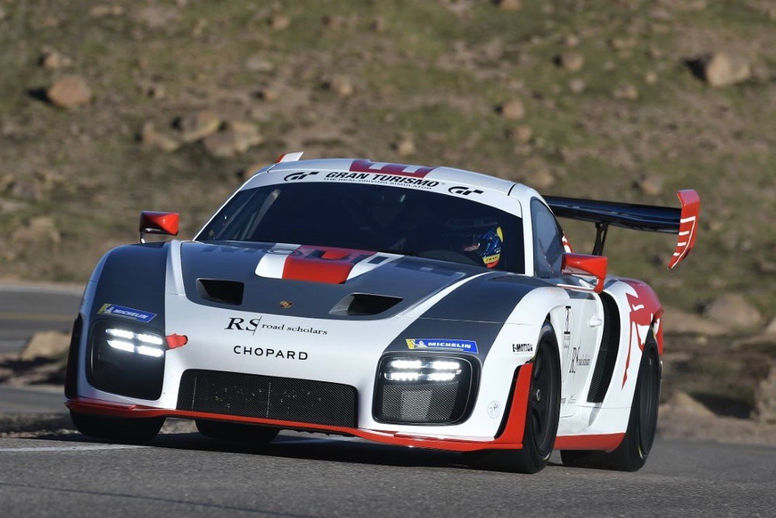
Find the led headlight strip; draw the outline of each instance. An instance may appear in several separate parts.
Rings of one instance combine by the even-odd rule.
[[[386,380],[400,382],[442,382],[451,381],[457,378],[462,372],[462,366],[461,361],[451,360],[416,359],[402,358],[390,360],[385,368],[383,375]]]
[[[107,328],[105,332],[111,337],[107,341],[108,345],[115,349],[131,353],[135,353],[152,357],[160,357],[164,355],[164,351],[163,347],[164,341],[161,336],[145,332],[139,334],[129,330],[118,328]]]

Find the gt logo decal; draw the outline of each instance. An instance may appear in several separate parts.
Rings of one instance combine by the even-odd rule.
[[[289,174],[284,177],[284,181],[290,181],[301,180],[307,177],[307,176],[311,176],[319,174],[319,172],[316,171],[312,172],[297,172]]]
[[[458,194],[462,195],[467,196],[471,194],[483,194],[483,191],[478,189],[471,189],[467,187],[463,186],[453,186],[448,189],[448,193],[449,192],[453,194]]]

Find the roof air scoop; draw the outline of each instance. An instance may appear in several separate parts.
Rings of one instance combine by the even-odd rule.
[[[332,315],[343,316],[367,316],[376,315],[388,310],[403,300],[399,297],[359,293],[353,293],[343,298],[340,302],[335,305],[329,313]]]

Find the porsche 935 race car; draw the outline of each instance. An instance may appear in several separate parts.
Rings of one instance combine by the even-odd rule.
[[[349,435],[384,443],[500,456],[517,472],[536,472],[544,467],[553,449],[561,450],[563,463],[635,470],[644,465],[655,435],[663,349],[662,306],[652,289],[644,282],[607,275],[603,246],[609,226],[679,234],[671,269],[687,257],[696,239],[700,199],[694,190],[679,191],[680,209],[545,196],[524,185],[464,170],[344,159],[301,160],[295,152],[262,169],[241,186],[190,241],[144,242],[145,233],[177,234],[177,213],[142,212],[139,243],[114,248],[100,260],[88,282],[72,335],[65,391],[74,424],[83,434],[117,440],[143,441],[155,437],[166,417],[193,418],[202,434],[228,440],[271,441],[281,428]],[[592,255],[574,254],[555,216],[594,222],[598,232]]]

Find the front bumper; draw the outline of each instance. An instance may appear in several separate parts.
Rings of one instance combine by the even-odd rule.
[[[216,420],[254,424],[286,429],[331,433],[357,437],[380,443],[441,450],[463,452],[497,449],[521,449],[527,411],[529,389],[533,367],[531,362],[520,367],[513,386],[511,401],[502,430],[494,439],[483,441],[458,439],[421,434],[412,434],[405,431],[378,430],[307,423],[301,422],[185,410],[157,408],[138,404],[124,404],[89,398],[79,397],[68,399],[65,405],[73,412],[96,415],[127,418],[173,417],[179,418]]]

